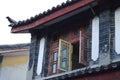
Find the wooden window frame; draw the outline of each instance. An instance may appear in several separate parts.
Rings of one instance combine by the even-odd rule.
[[[68,42],[64,40],[60,39],[59,40],[59,50],[58,54],[59,52],[58,57],[58,69],[62,71],[70,71],[72,68],[72,64],[71,57],[72,59],[71,55],[72,57],[72,52],[73,48],[71,44],[71,43]],[[61,65],[62,59],[65,59],[63,58],[62,58],[61,54],[62,56],[61,51],[62,47],[62,43],[63,43],[67,44],[68,50],[68,54],[67,59],[66,57],[68,64],[67,62],[68,66],[65,68],[64,69]]]
[[[52,54],[52,60],[51,65],[52,63],[52,67],[51,70],[52,68],[51,73],[53,74],[57,73],[57,51],[54,51]],[[55,72],[53,70],[53,65],[56,65]],[[54,60],[54,55],[56,52],[56,60]]]
[[[49,68],[52,70],[49,70],[49,74],[55,74],[63,72],[70,71],[72,70],[72,61],[73,63],[72,58],[73,48],[72,44],[77,43],[75,42],[79,41],[79,54],[78,52],[79,56],[79,62],[77,62],[81,64],[79,65],[86,66],[88,65],[88,62],[86,58],[89,57],[87,56],[88,54],[88,50],[89,52],[88,48],[89,48],[88,46],[90,46],[88,43],[89,43],[89,38],[88,32],[85,31],[83,27],[81,27],[78,31],[77,33],[79,34],[77,38],[77,36],[74,36],[74,32],[67,32],[69,33],[68,37],[69,37],[67,41],[62,39],[64,38],[62,37],[60,37],[54,42],[55,41],[51,42],[50,52],[50,56],[51,60],[50,58]],[[62,55],[61,50],[61,49],[65,49],[61,47],[63,47],[63,44],[62,43],[66,44],[68,49],[67,48],[68,53],[67,57],[64,57],[64,58],[60,55]],[[57,54],[57,61],[54,62],[53,59],[53,54],[56,50]],[[65,61],[67,63],[67,67],[62,67],[61,65],[62,61]],[[52,73],[53,69],[52,65],[53,65],[56,64],[56,72],[53,73],[53,71]],[[86,39],[87,41],[88,39],[87,44],[85,42]],[[84,47],[86,48],[84,50]],[[86,44],[87,45],[83,45],[85,44]],[[85,46],[87,46],[87,47],[85,47]],[[86,57],[85,56],[86,54]]]
[[[80,31],[79,44],[79,63],[85,66],[89,65],[88,64],[88,62],[86,58],[85,60],[85,55],[87,57],[89,49],[88,41],[87,43],[87,47],[85,47],[85,40],[88,39],[89,41],[88,37],[89,38],[87,33],[81,29]],[[86,54],[85,52],[86,50]]]

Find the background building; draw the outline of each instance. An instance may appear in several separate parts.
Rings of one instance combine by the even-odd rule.
[[[19,44],[15,45],[1,45],[0,48],[0,80],[26,80],[28,68],[29,56],[29,44]]]

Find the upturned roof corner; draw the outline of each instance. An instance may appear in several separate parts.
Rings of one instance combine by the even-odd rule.
[[[14,27],[15,24],[16,26],[17,22],[18,21],[16,21],[8,16],[6,17],[10,23],[9,25],[10,27]]]

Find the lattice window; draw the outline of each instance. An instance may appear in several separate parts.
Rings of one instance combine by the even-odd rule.
[[[72,66],[71,64],[72,64],[71,58],[72,52],[72,48],[73,50],[71,43],[68,42],[64,40],[60,39],[59,42],[59,49],[58,62],[58,69],[63,71],[67,71],[71,70]]]

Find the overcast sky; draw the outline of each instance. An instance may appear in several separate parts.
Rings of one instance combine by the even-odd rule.
[[[7,44],[13,44],[26,43],[30,42],[30,34],[12,34],[10,33],[11,29],[12,28],[8,27],[9,23],[6,18],[6,16],[8,16],[17,21],[22,20],[27,20],[25,19],[32,17],[30,16],[35,16],[35,15],[47,10],[47,9],[51,9],[52,7],[57,5],[58,4],[62,4],[60,3],[67,1],[65,0],[0,0],[0,45]]]

